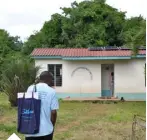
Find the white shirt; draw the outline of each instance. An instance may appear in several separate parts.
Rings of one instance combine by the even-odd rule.
[[[48,84],[43,83],[40,83],[36,84],[36,90],[39,94],[39,99],[41,99],[41,106],[40,123],[40,128],[39,133],[36,134],[26,135],[26,137],[35,137],[48,135],[52,133],[53,131],[53,125],[51,121],[51,112],[52,110],[56,110],[59,109],[59,105],[58,100],[55,93],[55,90],[47,85]],[[28,88],[27,92],[33,92],[34,88],[34,85],[32,85]]]

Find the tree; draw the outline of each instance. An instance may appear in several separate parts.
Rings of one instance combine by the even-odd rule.
[[[10,51],[14,52],[15,51],[20,51],[23,44],[19,37],[18,36],[12,37],[14,36],[10,36],[8,32],[2,29],[0,29],[0,54],[1,56],[5,56],[6,54],[10,53]]]
[[[73,2],[70,7],[61,7],[62,14],[54,14],[51,16],[51,20],[45,22],[41,30],[35,34],[30,36],[27,41],[24,45],[23,49],[23,53],[28,54],[32,52],[34,48],[48,47],[48,48],[52,47],[57,48],[84,48],[98,46],[121,46],[126,45],[131,48],[135,49],[134,45],[139,46],[145,45],[146,40],[145,39],[145,26],[146,20],[142,16],[134,17],[127,19],[124,12],[119,11],[116,9],[105,3],[105,0],[93,0],[89,1],[84,1],[79,3]]]
[[[10,36],[8,32],[2,29],[0,29],[0,73],[1,75],[1,70],[5,60],[6,56],[9,54],[13,55],[15,53],[19,53],[21,49],[23,44],[19,37],[17,35],[16,37]]]
[[[142,19],[144,18],[140,16],[138,17],[134,17],[126,21],[125,28],[124,28],[125,44],[126,45],[131,48],[132,48],[133,53],[135,56],[138,52],[138,49],[140,46],[145,47],[146,45],[146,23],[145,19]]]
[[[10,61],[9,60],[10,58],[5,61],[8,61],[9,61],[9,62],[5,62],[7,63],[5,64],[2,72],[1,79],[0,84],[1,82],[3,92],[7,95],[11,104],[11,106],[17,106],[17,93],[20,92],[25,92],[27,90],[28,86],[35,82],[36,76],[39,69],[39,67],[35,67],[33,61],[27,58],[22,57],[20,56],[16,58],[17,57],[13,56]]]
[[[135,44],[141,46],[139,45],[144,46],[145,46],[146,42],[145,33],[146,35],[146,20],[141,16],[137,17],[133,17],[129,19],[127,19],[124,25],[124,30],[125,44],[131,45],[129,44]]]
[[[34,34],[30,36],[28,40],[30,41],[25,42],[21,50],[22,53],[23,51],[23,54],[27,55],[31,53],[34,48],[38,48],[39,46],[39,48],[43,46],[43,35],[39,32],[35,32]]]
[[[110,6],[105,3],[105,0],[95,0],[91,1],[84,1],[80,3],[74,2],[72,3],[70,8],[66,8],[66,7],[61,8],[63,12],[62,14],[53,14],[51,18],[51,20],[45,22],[41,30],[37,33],[29,37],[23,48],[23,52],[26,54],[30,54],[34,48],[47,47],[60,47],[65,48],[69,47],[72,48],[76,47],[77,48],[93,46],[102,46],[107,45],[107,46],[111,45],[111,46],[115,45],[119,46],[123,45],[124,41],[123,33],[123,28],[125,21],[125,14],[124,12],[120,12],[116,9]]]

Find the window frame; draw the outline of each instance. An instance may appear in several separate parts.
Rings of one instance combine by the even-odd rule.
[[[54,78],[54,86],[57,87],[62,87],[63,83],[63,65],[61,64],[48,64],[48,71],[52,73]],[[61,72],[60,77],[61,75],[61,81],[60,86],[57,86],[57,67],[60,66],[61,68]],[[50,70],[50,66],[53,66],[53,72],[54,70],[53,74]]]

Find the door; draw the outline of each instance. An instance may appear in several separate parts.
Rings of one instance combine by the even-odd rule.
[[[110,97],[114,96],[114,64],[102,64],[101,67],[101,96],[104,97]]]

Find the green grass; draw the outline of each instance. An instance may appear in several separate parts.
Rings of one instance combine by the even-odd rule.
[[[129,140],[131,135],[132,124],[133,116],[134,114],[138,114],[144,116],[145,116],[145,110],[146,106],[145,102],[120,102],[116,104],[112,103],[107,104],[103,104],[87,102],[65,102],[61,101],[60,104],[60,109],[58,113],[58,118],[55,131],[54,140]],[[0,140],[2,140],[6,139],[13,133],[14,133],[18,134],[20,138],[23,140],[24,136],[20,134],[19,135],[16,130],[17,118],[17,109],[15,108],[10,107],[7,97],[3,94],[0,94]],[[139,139],[145,140],[145,137]]]

